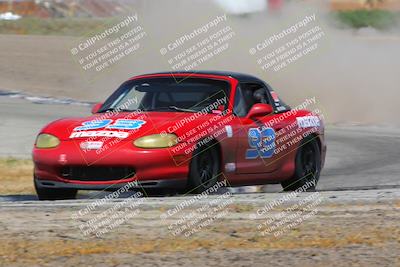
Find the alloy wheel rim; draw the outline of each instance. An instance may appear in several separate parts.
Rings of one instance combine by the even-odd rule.
[[[307,145],[303,147],[302,152],[301,158],[303,174],[304,179],[308,181],[311,181],[315,179],[317,170],[317,166],[315,154],[315,150],[311,144],[307,144]]]
[[[213,158],[211,154],[212,153],[207,152],[206,153],[202,153],[199,159],[199,163],[198,172],[200,175],[200,179],[202,184],[206,187],[211,183],[212,183],[212,179],[214,176],[214,169]]]

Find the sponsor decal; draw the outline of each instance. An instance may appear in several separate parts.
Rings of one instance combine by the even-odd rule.
[[[225,171],[228,172],[234,172],[236,169],[236,164],[234,163],[226,163],[225,166]]]
[[[81,124],[81,126],[74,128],[69,138],[99,137],[119,138],[122,139],[129,137],[129,132],[118,131],[116,130],[135,130],[140,128],[147,122],[142,120],[118,119],[114,121],[110,119],[106,119],[102,120],[98,120],[86,121]],[[94,148],[91,149],[100,149],[94,147],[99,146],[98,142],[95,144],[91,144]],[[111,131],[115,129],[116,131]]]
[[[59,157],[58,162],[63,165],[67,164],[67,158],[66,154],[60,154]]]
[[[141,128],[146,122],[147,121],[139,120],[120,119],[117,119],[114,123],[114,124],[107,126],[106,129],[110,129],[127,130],[135,130]]]
[[[88,142],[84,142],[80,143],[80,148],[83,150],[97,150],[102,148],[103,144],[103,142],[99,141],[92,141]]]
[[[319,127],[320,125],[320,120],[318,116],[306,116],[302,117],[298,117],[297,119],[297,122],[298,126],[302,128]]]
[[[130,133],[126,132],[116,131],[80,131],[78,132],[74,132],[68,137],[71,138],[76,138],[95,137],[107,137],[111,138],[111,137],[123,139],[128,137]]]
[[[271,95],[275,103],[276,102],[280,102],[280,100],[276,92],[275,91],[271,91]]]
[[[286,107],[282,106],[278,106],[277,109],[279,111],[285,111],[286,109]]]
[[[230,125],[226,125],[228,126],[225,126],[226,133],[228,138],[234,137],[233,136],[233,131],[231,126]]]

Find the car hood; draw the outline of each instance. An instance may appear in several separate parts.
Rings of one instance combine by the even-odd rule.
[[[89,137],[93,140],[100,139],[102,134],[105,132],[121,132],[124,140],[133,140],[143,136],[162,133],[174,133],[180,136],[184,136],[186,132],[211,119],[211,117],[219,116],[220,115],[209,114],[205,114],[178,112],[145,112],[143,113],[121,113],[117,115],[111,115],[104,113],[94,114],[93,116],[82,118],[66,118],[55,121],[51,123],[42,129],[41,133],[51,134],[58,137],[61,140],[83,139],[88,138],[87,133],[98,132],[94,135],[100,135]],[[115,125],[118,120],[122,120],[141,121],[141,125],[134,129],[118,129],[106,128],[111,125]],[[102,121],[103,120],[108,120],[111,122],[107,126],[95,129],[86,129],[78,128],[89,122],[97,121]],[[111,137],[114,138],[121,138],[119,137]]]

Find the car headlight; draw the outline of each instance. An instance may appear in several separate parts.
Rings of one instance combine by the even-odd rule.
[[[135,140],[133,144],[137,147],[144,148],[164,148],[171,147],[177,144],[178,142],[178,137],[174,134],[155,134],[151,135],[145,136]]]
[[[36,144],[35,142],[37,148],[52,148],[56,147],[60,144],[60,140],[56,137],[52,135],[48,134],[39,134],[36,140]]]

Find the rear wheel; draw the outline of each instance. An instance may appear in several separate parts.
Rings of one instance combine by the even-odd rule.
[[[319,179],[321,168],[321,156],[319,147],[317,141],[312,139],[305,139],[301,144],[297,152],[295,162],[295,173],[292,178],[281,183],[284,191],[292,191],[303,187],[307,191],[314,191]]]
[[[200,193],[206,190],[211,187],[217,183],[219,177],[220,167],[220,159],[218,151],[215,147],[201,147],[196,150],[190,164],[190,169],[188,181],[189,190],[194,193]]]
[[[71,199],[75,199],[78,190],[74,189],[54,188],[50,188],[40,187],[35,180],[34,183],[36,192],[38,196],[39,200],[60,200]]]

